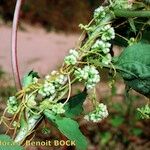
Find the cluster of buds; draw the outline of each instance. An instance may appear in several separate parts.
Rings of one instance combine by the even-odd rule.
[[[101,26],[98,32],[102,33],[101,34],[101,35],[100,39],[97,39],[91,48],[92,51],[96,51],[101,53],[102,55],[102,63],[106,65],[107,65],[111,62],[112,58],[110,54],[109,55],[111,44],[110,45],[110,40],[111,40],[115,38],[115,32],[113,27],[108,23],[109,24],[105,23],[107,24]],[[94,18],[96,23],[100,23],[98,22],[101,21],[105,16],[106,18],[107,10],[102,6],[98,7],[94,12]]]
[[[112,28],[109,24],[105,26],[101,29],[102,33],[101,39],[104,41],[108,41],[115,38],[115,32],[113,26]]]
[[[40,94],[44,97],[49,96],[47,97],[54,95],[59,87],[63,85],[67,82],[67,78],[66,76],[55,71],[54,71],[50,74],[52,75],[47,75],[45,78],[44,84],[42,85],[38,92]]]
[[[76,78],[80,81],[84,80],[85,81],[85,85],[87,89],[91,89],[95,87],[95,86],[100,80],[100,78],[98,70],[95,70],[97,69],[93,66],[85,66],[83,69],[79,68],[78,67],[76,71],[75,69],[75,74]]]
[[[52,111],[53,113],[58,114],[63,114],[65,111],[63,103],[59,103],[55,102],[52,100],[47,99],[43,101],[42,101],[40,105],[40,109],[43,110],[48,109]]]
[[[95,8],[94,14],[94,18],[96,22],[100,22],[102,18],[104,18],[106,15],[106,13],[103,6],[98,7],[96,10]]]
[[[85,115],[84,119],[88,120],[89,121],[97,122],[101,121],[107,117],[108,115],[108,113],[107,106],[102,103],[99,103],[96,107],[96,109],[91,112],[87,115]]]
[[[70,65],[75,65],[77,62],[78,56],[79,58],[79,53],[74,49],[70,49],[69,54],[69,55],[65,57],[64,62],[65,60],[65,64]]]
[[[109,42],[105,42],[101,40],[97,39],[99,40],[96,40],[96,41],[92,47],[92,50],[103,52],[105,54],[109,53],[111,45]]]
[[[18,104],[17,100],[15,96],[11,96],[13,97],[9,97],[9,99],[7,101],[7,112],[11,114],[15,114],[16,113],[18,108]]]

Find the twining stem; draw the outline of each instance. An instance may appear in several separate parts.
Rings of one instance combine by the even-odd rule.
[[[150,17],[150,11],[146,10],[133,11],[132,9],[132,11],[128,10],[123,10],[117,9],[119,10],[115,9],[114,12],[115,16],[120,17],[127,17],[125,18],[134,17]]]
[[[17,1],[14,14],[12,29],[12,33],[11,46],[11,55],[12,69],[15,82],[16,87],[19,91],[21,88],[21,83],[20,78],[18,65],[17,52],[17,32],[18,24],[19,14],[21,6],[23,0],[17,0]]]

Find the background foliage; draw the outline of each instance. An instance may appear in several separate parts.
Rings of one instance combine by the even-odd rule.
[[[22,19],[33,24],[38,23],[42,24],[44,26],[49,30],[53,29],[61,31],[63,30],[68,31],[74,32],[79,30],[78,25],[80,23],[87,23],[90,19],[90,17],[95,7],[97,7],[99,3],[100,3],[104,0],[81,0],[83,1],[77,0],[41,0],[36,0],[36,2],[33,0],[26,0],[22,8],[21,15]],[[15,6],[16,0],[0,0],[0,14],[1,16],[6,22],[12,20]]]

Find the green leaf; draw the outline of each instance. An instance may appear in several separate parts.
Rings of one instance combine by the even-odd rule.
[[[112,126],[117,127],[119,127],[122,123],[123,125],[124,119],[122,116],[116,116],[112,118],[111,118],[110,122]]]
[[[118,70],[125,81],[125,82],[129,87],[142,94],[148,97],[150,97],[150,44],[142,43],[141,42],[136,44],[135,44],[126,48],[125,49],[121,54],[115,64],[117,69],[117,72]]]
[[[76,95],[70,98],[68,102],[65,106],[65,111],[66,109],[65,114],[66,117],[71,117],[71,118],[76,116],[80,114],[83,110],[83,106],[82,108],[83,103],[86,98],[87,94],[86,91],[83,91],[83,92]]]
[[[39,78],[38,73],[33,71],[30,71],[30,72],[26,74],[23,78],[22,83],[23,87],[27,87],[28,86],[33,82],[33,78],[35,77]]]
[[[20,146],[16,143],[13,142],[13,141],[9,136],[5,135],[0,135],[0,150],[24,150],[24,148]]]
[[[50,110],[45,110],[44,112],[45,116],[49,119],[48,120],[53,122],[62,134],[64,134],[69,140],[74,141],[75,141],[75,142],[77,149],[78,150],[87,150],[87,141],[85,137],[81,132],[79,129],[79,126],[77,122],[71,119],[70,118],[57,116],[53,114],[52,113]]]

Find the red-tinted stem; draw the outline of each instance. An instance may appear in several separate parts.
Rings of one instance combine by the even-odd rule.
[[[17,52],[17,34],[18,24],[19,14],[22,2],[22,0],[17,0],[14,14],[12,29],[11,50],[11,55],[12,69],[15,82],[16,87],[18,90],[22,88],[20,78],[18,65]]]

